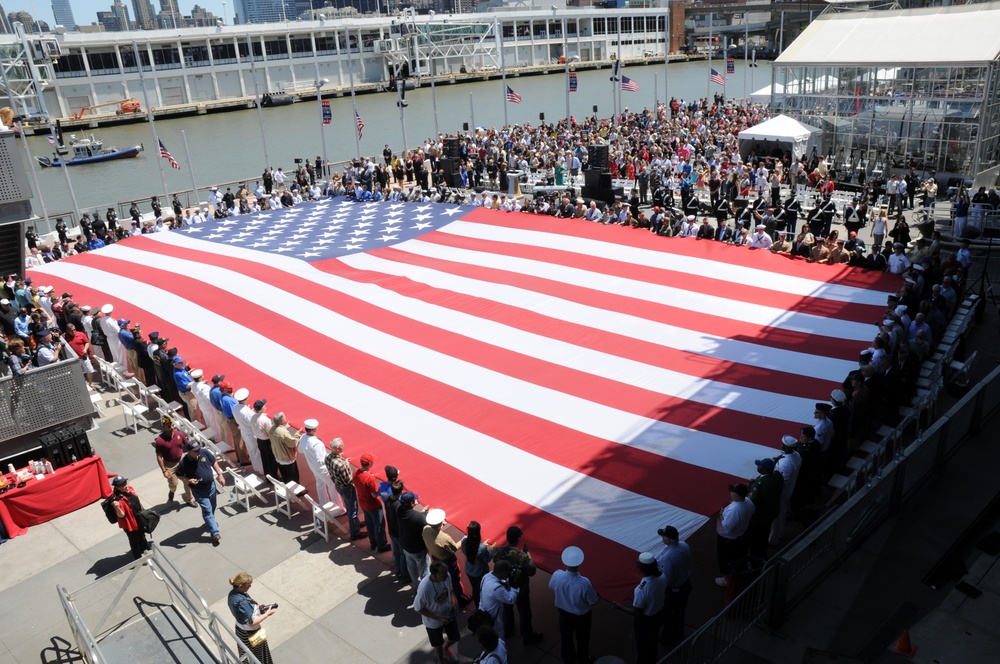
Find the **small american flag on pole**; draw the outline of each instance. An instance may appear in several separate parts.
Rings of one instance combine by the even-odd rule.
[[[356,108],[354,111],[356,123],[357,132],[359,142],[363,136],[363,130],[365,125]]]
[[[639,92],[639,86],[636,81],[625,76],[622,76],[621,83],[621,90],[626,91],[635,92]]]
[[[162,158],[167,159],[171,167],[175,169],[180,169],[180,165],[173,157],[162,141],[163,140],[158,139],[159,149],[159,156]]]
[[[710,71],[710,81],[720,85],[725,85],[725,77],[716,70],[713,67]]]
[[[506,100],[510,102],[518,104],[522,103],[522,97],[518,94],[512,90],[511,86],[507,86],[506,93]]]

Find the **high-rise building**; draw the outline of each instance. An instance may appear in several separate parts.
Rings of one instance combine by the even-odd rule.
[[[295,0],[237,0],[236,5],[238,23],[244,24],[257,23],[280,22],[284,20],[295,20],[296,5]]]
[[[51,6],[56,25],[60,25],[69,30],[76,30],[76,25],[73,14],[71,5],[69,0],[52,0]]]
[[[184,26],[184,19],[177,5],[177,0],[160,0],[161,10],[159,17],[159,24],[161,28],[168,29]]]
[[[118,31],[126,31],[130,29],[132,24],[129,15],[128,7],[120,0],[115,0],[111,7],[111,12],[117,19],[119,27]]]
[[[5,10],[3,8],[0,4],[0,33],[9,34],[13,32]]]
[[[31,33],[37,31],[38,27],[31,14],[22,10],[23,11],[12,12],[8,14],[8,20],[11,26],[11,31],[13,31],[13,25],[16,21],[22,23],[25,33]]]
[[[192,9],[190,16],[185,18],[186,27],[208,27],[216,25],[216,18],[213,13],[196,4]]]
[[[150,0],[132,0],[135,17],[136,28],[147,30],[153,30],[157,28],[157,18]]]

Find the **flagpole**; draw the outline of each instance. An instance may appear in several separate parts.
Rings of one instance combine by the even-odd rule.
[[[746,14],[744,13],[745,34],[744,41],[744,83],[743,87],[744,105],[748,102],[747,79],[747,72],[749,68],[748,64],[749,56],[748,50],[749,38],[748,29],[749,25]]]
[[[713,39],[713,14],[709,13],[709,30],[708,53],[708,66],[710,75],[708,80],[706,102],[711,96],[711,77],[712,61]]]
[[[494,22],[494,28],[500,53],[501,64],[503,104],[504,116],[504,127],[509,126],[508,117],[508,111],[507,88],[505,60],[502,37],[502,33],[496,16]]]
[[[658,75],[654,72],[654,109],[658,109]]]
[[[353,62],[351,54],[349,28],[345,28],[346,43],[348,54],[349,78],[350,90],[352,105],[355,115],[357,115],[356,101],[354,79]],[[355,125],[354,132],[356,147],[356,154],[359,158],[361,154],[360,145],[360,139]],[[406,153],[405,128],[403,134],[404,151]],[[402,122],[402,109],[400,106],[401,120]],[[351,119],[356,123],[356,117]]]
[[[328,160],[327,147],[325,136],[325,129],[323,107],[323,101],[321,89],[324,83],[329,82],[325,79],[320,78],[319,64],[317,59],[314,63],[316,78],[315,84],[317,97],[317,103],[319,114],[319,129],[323,154],[324,168]],[[322,168],[319,175],[323,176]]]
[[[436,102],[436,95],[435,80],[436,76],[434,59],[432,51],[430,28],[431,21],[435,15],[435,11],[431,10],[428,14],[427,27],[427,55],[428,59],[432,98],[432,105],[434,122],[435,136],[435,142],[440,135]]]
[[[182,140],[189,169],[192,185],[192,189],[195,195],[195,201],[196,205],[200,204],[200,197],[192,162],[185,131],[181,129]]]
[[[618,25],[618,76],[614,77],[618,79],[618,83],[615,87],[615,99],[618,105],[618,115],[621,116],[622,112],[622,88],[621,84],[622,70],[622,18],[619,16],[617,21],[614,22]]]
[[[57,155],[61,163],[60,169],[63,171],[68,190],[70,194],[74,212],[78,223],[82,217],[75,193],[68,172],[69,167],[64,164],[65,159],[63,155]],[[57,144],[62,146],[61,131],[57,136]],[[56,134],[55,125],[54,123],[49,126],[53,134]]]
[[[669,106],[669,58],[671,50],[670,47],[671,38],[670,31],[670,19],[671,15],[670,0],[667,0],[667,6],[668,10],[665,21],[665,52],[664,75],[664,91],[665,103]],[[668,111],[667,117],[671,116]]]
[[[137,43],[134,39],[132,45],[140,80],[142,90],[150,127],[153,138],[153,143],[157,151],[157,157],[156,161],[160,176],[163,189],[164,200],[167,204],[169,196],[166,179],[162,164],[162,159],[159,155],[159,139],[155,129],[154,113],[149,103],[149,97],[143,72],[143,68]]]
[[[253,51],[253,46],[251,37],[248,33],[246,37],[247,44],[248,56],[250,60],[252,77],[254,89],[255,104],[257,112],[259,128],[261,136],[266,168],[270,170],[271,166],[268,152],[262,112],[261,101],[257,81],[255,58]]]
[[[474,111],[474,107],[473,94],[469,92],[469,102],[470,108],[471,126],[475,134],[476,127]]]
[[[723,82],[723,97],[727,97],[728,67],[728,45],[726,36],[722,34],[723,46],[723,65],[725,66]]]
[[[565,64],[565,88],[566,120],[568,125],[571,113],[570,106],[570,59],[568,51],[567,29],[566,20],[567,19],[563,18],[561,27],[563,35],[563,40]]]

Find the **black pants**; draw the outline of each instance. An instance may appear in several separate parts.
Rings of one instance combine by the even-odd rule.
[[[692,589],[692,584],[690,578],[679,586],[666,589],[665,602],[663,613],[663,624],[660,636],[661,641],[670,651],[684,640],[686,606]]]
[[[281,481],[286,483],[291,482],[299,483],[299,472],[297,462],[293,462],[289,464],[276,464]]]
[[[139,559],[145,552],[151,548],[151,544],[146,539],[146,534],[140,529],[133,531],[126,531],[126,535],[129,541],[130,549],[134,559]]]
[[[735,539],[728,539],[717,534],[717,553],[719,570],[723,575],[727,575],[731,573],[730,563],[739,560],[747,555],[747,543],[745,535]]]
[[[656,664],[658,657],[658,647],[657,636],[662,619],[663,611],[653,616],[646,616],[638,612],[634,617],[634,635],[637,654],[636,664]]]
[[[269,475],[278,480],[278,466],[272,450],[271,441],[268,439],[257,439],[258,448],[260,453],[262,466],[265,475]]]
[[[588,612],[582,615],[575,614],[559,609],[559,625],[561,644],[561,656],[564,664],[589,664],[589,645],[591,634],[592,612]]]
[[[530,586],[526,583],[521,589],[514,605],[503,604],[504,638],[510,638],[514,633],[514,608],[516,605],[520,626],[520,634],[522,638],[527,637],[534,633],[532,618],[532,612],[530,604]]]

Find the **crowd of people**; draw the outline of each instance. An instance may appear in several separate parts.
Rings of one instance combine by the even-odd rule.
[[[717,519],[718,585],[729,585],[736,565],[750,557],[762,558],[782,539],[788,519],[813,519],[822,504],[824,484],[881,423],[894,424],[913,393],[921,362],[929,357],[962,298],[970,255],[967,245],[953,257],[941,254],[939,241],[913,260],[904,254],[911,237],[902,213],[887,233],[889,210],[874,212],[879,192],[861,195],[842,211],[846,237],[831,226],[838,211],[830,203],[834,177],[816,156],[795,161],[783,152],[741,159],[736,135],[767,117],[765,108],[716,101],[688,103],[673,100],[655,111],[625,112],[613,122],[591,118],[483,131],[460,137],[458,164],[445,164],[443,139],[397,156],[387,145],[381,160],[361,158],[326,180],[327,167],[306,161],[289,174],[268,168],[253,188],[210,192],[209,207],[184,209],[175,197],[170,215],[152,198],[153,222],[143,222],[137,205],[132,206],[130,228],[119,225],[113,209],[81,219],[81,232],[72,245],[64,222],[57,220],[58,244],[46,247],[29,228],[30,267],[74,253],[95,250],[126,237],[341,194],[361,200],[450,200],[472,205],[644,228],[657,234],[737,244],[829,264],[845,263],[904,275],[905,283],[889,299],[877,334],[853,370],[794,435],[783,436],[777,456],[756,461],[758,476],[728,487],[729,500]],[[365,450],[353,464],[340,437],[324,442],[316,418],[293,426],[283,412],[269,413],[268,399],[232,385],[223,374],[190,367],[164,332],[144,333],[140,324],[114,313],[114,306],[79,306],[70,292],[54,298],[52,288],[10,275],[0,305],[6,370],[18,375],[56,360],[67,346],[79,360],[93,390],[96,353],[180,406],[178,416],[203,423],[234,451],[235,463],[285,482],[299,482],[301,460],[313,475],[319,504],[333,503],[346,512],[350,540],[366,539],[373,553],[391,553],[394,580],[412,585],[414,602],[440,663],[453,661],[461,611],[483,613],[476,635],[487,661],[507,662],[505,642],[518,633],[527,645],[542,640],[533,623],[530,582],[536,571],[525,534],[516,524],[508,528],[503,545],[482,540],[480,523],[471,521],[459,542],[449,536],[444,510],[418,508],[419,497],[392,464],[377,470],[375,456]],[[656,662],[660,643],[670,649],[684,639],[684,612],[691,592],[690,549],[669,523],[651,537],[651,545],[664,544],[658,556],[643,552],[636,562],[638,584],[630,603],[619,608],[634,615],[638,662]],[[217,484],[226,482],[215,454],[184,434],[167,415],[153,445],[171,503],[182,483],[184,503],[199,507],[210,542],[217,547],[222,535],[215,519]],[[562,660],[568,664],[590,661],[591,610],[598,598],[581,570],[586,553],[568,546],[550,583],[559,619]],[[565,196],[537,195],[530,204],[508,195],[510,171],[528,172],[560,186],[577,183],[590,165],[587,145],[608,145],[608,171],[632,184],[627,198],[603,204]],[[230,605],[241,641],[265,662],[271,655],[254,635],[277,607],[259,606],[247,594],[253,579],[242,573],[233,578]],[[125,499],[116,517],[137,557],[148,546]],[[819,203],[807,212],[797,199],[796,185],[804,183],[818,191]],[[870,222],[871,251],[858,234]],[[895,208],[907,204],[896,184]],[[115,490],[129,494],[126,479]]]

